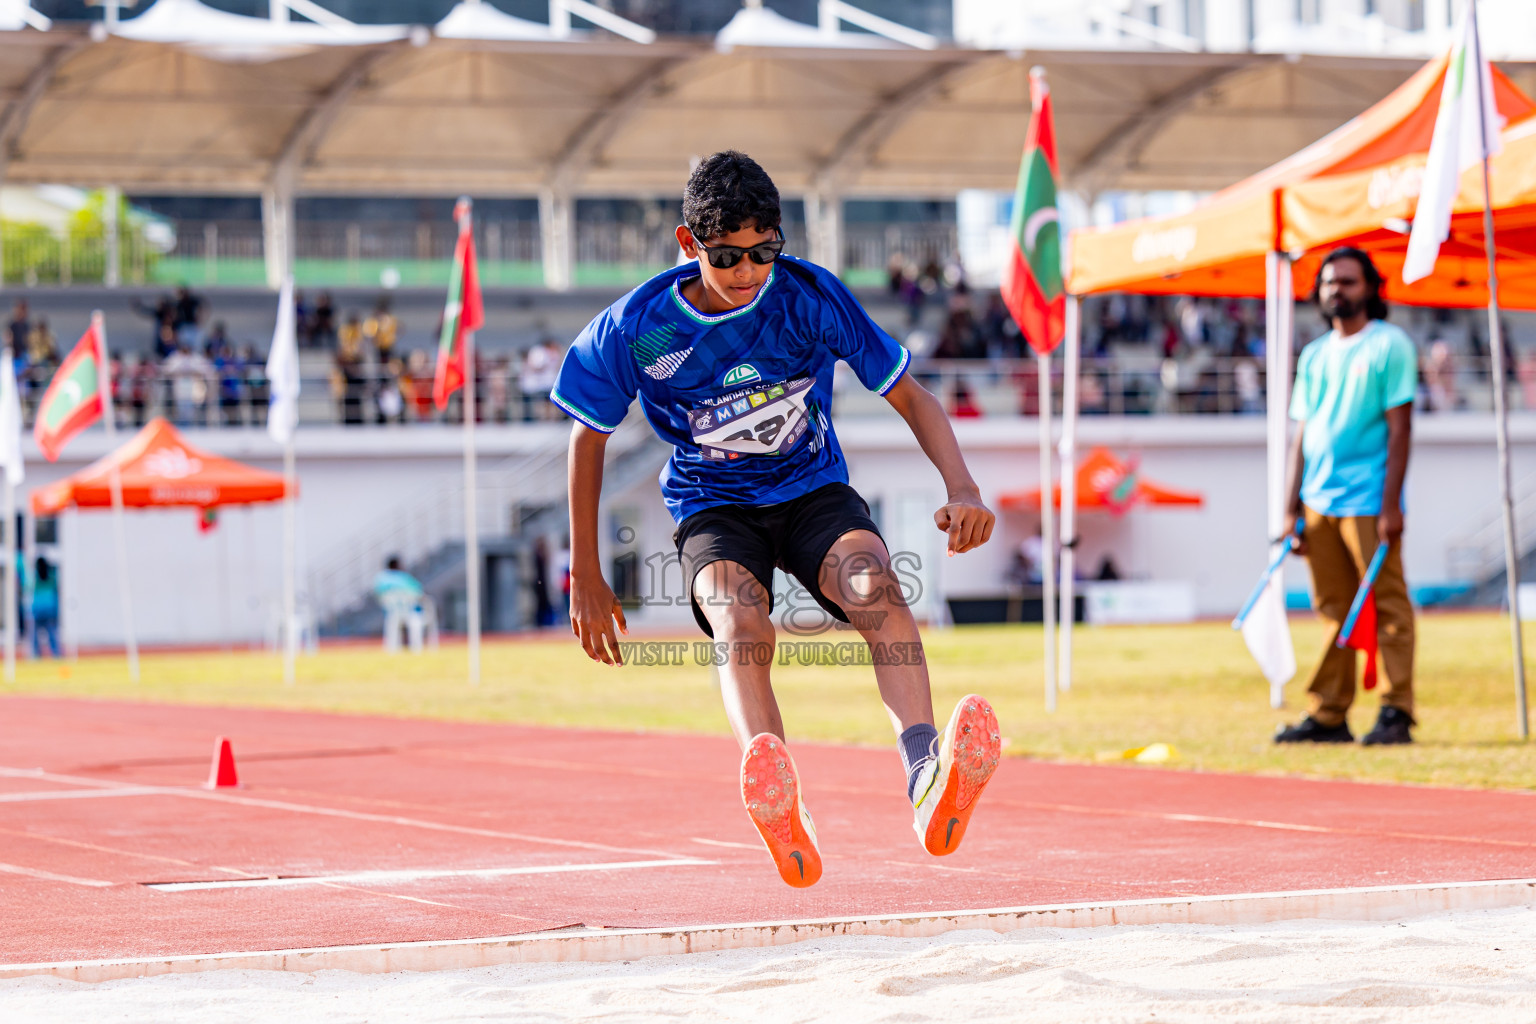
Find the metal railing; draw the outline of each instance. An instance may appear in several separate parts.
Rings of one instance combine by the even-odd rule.
[[[350,608],[371,591],[372,582],[388,556],[398,556],[405,565],[417,564],[465,538],[465,488],[461,477],[433,489],[415,501],[398,506],[357,530],[352,540],[332,552],[329,558],[313,566],[308,574],[310,602],[318,621],[325,623]],[[481,469],[475,497],[477,533],[483,539],[517,534],[523,515],[565,500],[567,450],[563,440],[541,450],[495,462]],[[604,453],[608,467],[657,443],[648,424],[638,415],[630,415],[611,436]]]
[[[1266,406],[1263,361],[1253,357],[1159,358],[1155,352],[1124,351],[1116,355],[1083,358],[1078,405],[1083,416],[1215,416],[1263,414]],[[175,369],[130,358],[114,377],[113,389],[120,423],[136,426],[161,415],[180,425],[215,429],[264,426],[269,392],[262,361],[217,364],[204,360]],[[307,350],[302,357],[300,424],[357,427],[462,422],[461,398],[456,394],[441,412],[432,401],[433,366],[419,356],[399,371],[371,362],[345,369],[333,367],[328,353]],[[1035,359],[917,359],[909,371],[957,418],[1033,416],[1039,407],[1039,370]],[[477,423],[510,423],[562,419],[541,383],[524,392],[517,358],[487,355],[477,375]],[[1415,404],[1418,415],[1492,410],[1488,358],[1468,356],[1422,370]],[[833,414],[848,419],[887,411],[886,405],[840,366],[834,385]],[[1536,411],[1536,353],[1522,354],[1505,386],[1510,410]],[[22,368],[18,376],[24,423],[29,425],[57,364],[49,363]],[[1058,405],[1064,380],[1057,360],[1051,378]]]

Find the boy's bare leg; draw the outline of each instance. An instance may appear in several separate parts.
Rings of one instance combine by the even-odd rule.
[[[902,594],[900,581],[892,570],[887,549],[879,536],[863,529],[843,534],[830,548],[820,568],[819,584],[823,594],[844,609],[871,649],[898,656],[875,659],[874,669],[880,694],[897,735],[917,724],[935,725],[929,677],[916,622]]]
[[[743,750],[753,737],[767,732],[784,739],[783,721],[769,680],[775,634],[771,619],[768,596],[760,583],[742,564],[724,560],[711,563],[694,575],[693,594],[713,630],[716,644],[726,644],[726,663],[718,668],[722,697],[732,732]],[[770,655],[764,659],[755,655],[765,649]]]

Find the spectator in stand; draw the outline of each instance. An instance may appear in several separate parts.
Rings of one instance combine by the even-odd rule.
[[[222,321],[216,321],[204,340],[204,351],[207,357],[217,365],[218,360],[229,357],[233,354],[233,347],[228,338],[226,324]]]
[[[193,425],[207,405],[209,397],[214,390],[215,380],[212,364],[200,353],[193,351],[189,345],[179,344],[175,352],[162,364],[161,371],[170,386],[175,424],[184,427]]]
[[[152,361],[143,357],[135,357],[130,370],[129,385],[129,404],[133,425],[141,428],[147,421],[147,414],[156,380],[156,368]]]
[[[218,382],[218,403],[220,411],[220,420],[223,425],[240,425],[244,422],[243,405],[245,390],[245,369],[243,361],[232,345],[225,341],[215,348],[211,343],[209,348],[214,350],[213,365]],[[222,331],[223,324],[215,324],[215,333]]]
[[[19,299],[14,303],[10,321],[7,328],[7,341],[15,357],[24,359],[27,355],[31,330],[28,303],[23,299]]]
[[[320,292],[311,320],[311,341],[315,347],[326,347],[337,343],[338,335],[336,327],[334,306],[330,292]]]
[[[558,373],[562,355],[560,348],[553,340],[546,338],[530,348],[525,354],[519,376],[519,387],[523,403],[523,419],[527,421],[549,418],[548,410],[555,408],[549,400]]]
[[[265,375],[265,358],[258,358],[252,346],[246,345],[241,348],[239,353],[244,375],[244,394],[250,406],[250,414],[254,425],[261,426],[266,425],[269,397],[269,383]]]
[[[413,350],[407,360],[407,374],[405,379],[409,381],[409,406],[411,413],[417,421],[425,422],[432,419],[435,409],[433,397],[434,367],[427,353],[421,350]]]
[[[402,379],[405,375],[404,362],[397,357],[388,360],[383,367],[383,377],[376,397],[377,415],[377,423],[402,423],[406,404],[403,392]]]
[[[388,363],[396,344],[398,331],[398,320],[391,311],[390,297],[385,295],[378,298],[373,312],[363,324],[363,334],[366,341],[373,347],[382,363]]]
[[[307,348],[315,346],[314,333],[314,315],[302,291],[296,291],[294,297],[296,342],[298,346]]]
[[[938,343],[933,353],[934,358],[951,359],[974,358],[985,354],[978,334],[974,327],[969,309],[962,306],[951,311],[941,332]]]
[[[341,421],[347,425],[360,425],[364,423],[363,408],[367,385],[366,361],[362,346],[362,330],[359,314],[351,312],[338,335],[333,378],[333,395],[341,401]]]
[[[155,354],[158,359],[168,359],[176,353],[178,344],[176,340],[175,330],[172,321],[168,319],[161,321],[158,325],[158,336],[155,346]]]
[[[46,318],[39,316],[30,330],[26,349],[29,362],[34,366],[52,368],[58,363],[59,356],[55,337],[49,326]]]
[[[486,396],[486,404],[485,416],[488,421],[498,423],[509,422],[512,417],[510,401],[510,386],[511,364],[510,358],[506,356],[498,356],[490,360],[485,380]]]
[[[185,284],[177,288],[174,304],[172,324],[178,344],[184,344],[190,349],[196,349],[201,341],[201,322],[204,304],[201,298],[193,294]]]

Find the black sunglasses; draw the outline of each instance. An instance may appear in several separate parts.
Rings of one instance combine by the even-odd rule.
[[[776,229],[777,238],[751,247],[723,246],[707,246],[695,239],[696,247],[704,252],[710,265],[717,269],[728,269],[737,265],[744,256],[750,256],[752,262],[758,265],[772,264],[782,252],[785,242],[781,229]]]

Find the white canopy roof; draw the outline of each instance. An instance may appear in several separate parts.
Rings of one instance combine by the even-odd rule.
[[[549,189],[592,195],[668,196],[680,192],[692,157],[735,146],[759,158],[788,196],[819,189],[849,196],[943,196],[964,188],[1013,188],[1028,117],[1028,69],[1044,65],[1055,97],[1060,160],[1067,187],[1090,193],[1112,188],[1212,189],[1274,163],[1327,133],[1401,83],[1421,63],[1417,59],[1042,50],[1017,54],[953,47],[934,49],[743,45],[722,54],[710,40],[664,38],[645,46],[597,31],[563,41],[435,37],[413,46],[399,27],[372,28],[392,41],[364,42],[342,28],[235,18],[187,0],[161,0],[147,13],[121,25],[141,36],[94,40],[83,25],[0,33],[0,166],[5,181],[227,194],[261,192],[281,174],[301,193],[530,195]],[[182,28],[149,42],[146,27],[176,10],[197,12],[203,32]],[[213,59],[255,42],[295,44],[290,53],[257,62]],[[1503,65],[1523,87],[1536,92],[1536,65]],[[215,35],[237,22],[240,33]]]
[[[338,24],[321,24],[248,17],[220,11],[195,0],[159,0],[138,16],[118,23],[115,34],[129,40],[180,45],[215,59],[234,61],[266,61],[292,56],[318,46],[353,46],[375,44],[404,38],[410,30],[405,26]]]
[[[475,0],[461,0],[432,30],[438,38],[510,41],[552,41],[558,37],[549,25],[520,18],[504,13],[488,3]]]
[[[723,51],[742,46],[831,48],[842,49],[884,49],[899,48],[899,44],[879,35],[839,32],[835,34],[824,33],[817,27],[789,19],[766,7],[749,5],[741,8],[716,35],[716,47]]]

